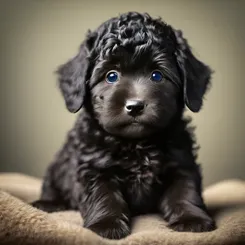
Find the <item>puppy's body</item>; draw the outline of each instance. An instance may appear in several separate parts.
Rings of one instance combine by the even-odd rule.
[[[62,202],[72,209],[78,209],[79,203],[73,198],[80,194],[82,188],[74,189],[76,180],[81,179],[86,184],[90,182],[89,177],[103,178],[110,183],[115,183],[124,195],[132,214],[153,212],[157,211],[159,199],[168,187],[169,175],[174,168],[180,169],[191,168],[199,176],[197,167],[194,162],[194,157],[191,152],[192,142],[188,132],[184,130],[186,124],[184,121],[176,125],[177,130],[181,130],[183,135],[179,142],[175,139],[173,133],[163,132],[159,133],[148,140],[124,141],[102,132],[96,126],[91,117],[83,112],[79,118],[75,128],[70,131],[66,142],[63,148],[59,153],[55,161],[51,166],[48,173],[49,176],[44,183],[44,188],[49,188],[57,190],[57,194],[60,194]],[[185,145],[181,146],[189,150],[184,157],[184,150],[178,151],[179,146],[176,145],[181,143],[181,139]],[[43,200],[49,200],[53,198],[46,190],[43,194]],[[176,149],[172,148],[175,142]]]
[[[82,45],[77,56],[59,69],[61,90],[69,110],[75,112],[83,105],[75,125],[68,135],[67,141],[48,170],[43,186],[41,199],[33,205],[47,211],[62,209],[79,209],[84,219],[84,226],[107,238],[122,238],[130,233],[130,220],[134,215],[156,212],[161,213],[168,222],[170,227],[179,231],[208,231],[214,228],[214,223],[207,213],[201,194],[201,178],[196,160],[193,137],[186,121],[182,118],[185,104],[193,111],[198,111],[202,104],[202,97],[206,90],[210,74],[209,68],[196,59],[192,54],[185,40],[169,26],[159,20],[155,20],[148,16],[135,13],[129,13],[107,21],[94,32],[90,34]],[[127,102],[140,103],[141,108],[132,114],[132,107],[127,107]],[[105,82],[105,75],[111,70],[110,76],[116,76],[115,84]],[[152,71],[162,71],[161,81],[151,78]]]

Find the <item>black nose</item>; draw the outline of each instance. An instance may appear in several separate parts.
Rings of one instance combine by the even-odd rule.
[[[144,110],[145,104],[143,101],[139,100],[129,100],[126,102],[125,109],[129,115],[135,116],[136,115],[140,114]]]

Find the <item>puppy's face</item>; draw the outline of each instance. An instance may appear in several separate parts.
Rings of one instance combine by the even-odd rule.
[[[98,62],[93,71],[89,84],[91,93],[92,105],[96,117],[103,128],[109,133],[125,137],[135,138],[147,136],[166,126],[182,105],[180,102],[180,93],[179,78],[177,68],[171,55],[166,52],[158,53],[154,55],[154,51],[153,47],[147,46],[140,52],[134,51],[143,47],[134,45],[130,52],[126,50],[120,50],[120,55],[110,56],[107,60],[103,59],[102,64]]]
[[[81,46],[78,54],[72,59],[58,69],[60,89],[65,99],[66,105],[69,111],[76,112],[81,108],[83,104],[87,104],[103,129],[112,134],[132,138],[138,138],[147,136],[165,127],[170,123],[172,118],[182,112],[184,103],[194,112],[198,112],[202,105],[202,98],[208,85],[211,73],[209,68],[203,63],[194,57],[187,42],[180,31],[176,31],[170,26],[158,19],[153,19],[149,15],[131,12],[109,20],[102,24],[94,32],[90,32]]]

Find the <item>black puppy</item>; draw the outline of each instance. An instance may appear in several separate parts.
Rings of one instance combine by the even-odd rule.
[[[190,48],[180,32],[158,19],[153,19],[147,14],[129,12],[104,23],[93,32],[89,32],[77,55],[58,69],[60,88],[64,97],[68,110],[74,113],[81,110],[74,127],[69,133],[66,142],[49,168],[44,180],[41,199],[32,205],[46,211],[78,209],[84,219],[84,226],[104,237],[118,239],[130,234],[131,218],[136,215],[155,212],[161,213],[163,218],[169,222],[169,227],[178,231],[191,231],[196,232],[209,231],[215,228],[215,224],[208,214],[201,195],[202,189],[200,170],[196,162],[196,148],[191,129],[188,128],[188,122],[182,118],[185,105],[193,112],[198,112],[202,105],[202,100],[210,81],[211,73],[210,68],[193,56]]]

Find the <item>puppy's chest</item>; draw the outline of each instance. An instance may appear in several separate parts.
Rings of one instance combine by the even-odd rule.
[[[80,154],[81,162],[86,166],[90,168],[100,170],[98,171],[102,173],[106,172],[110,176],[114,176],[120,181],[126,182],[132,184],[151,185],[154,181],[158,181],[159,174],[163,171],[164,167],[165,158],[165,154],[162,150],[155,147],[146,147],[136,146],[131,148],[120,148],[115,150],[105,149],[99,149],[96,147],[84,150],[83,148]]]
[[[121,187],[131,208],[143,212],[151,209],[150,205],[154,202],[158,189],[162,184],[162,180],[161,176],[166,166],[165,153],[160,149],[154,147],[140,147],[120,149],[116,151],[105,150],[101,151],[96,150],[88,154],[89,153],[83,155],[83,161],[89,163],[84,165],[88,167],[90,170],[96,168],[102,176],[106,176],[108,180],[116,181]],[[141,210],[143,206],[143,210]]]
[[[158,154],[154,154],[154,156],[151,155],[150,152],[136,152],[136,156],[130,157],[130,156],[125,158],[121,165],[121,166],[125,172],[124,181],[125,181],[130,184],[130,185],[139,187],[140,186],[147,188],[147,187],[152,185],[154,182],[158,182],[159,180],[158,178],[161,171],[163,158]]]
[[[143,150],[135,151],[133,155],[127,154],[120,166],[123,170],[122,182],[129,204],[133,207],[131,208],[139,210],[142,208],[151,209],[148,206],[152,204],[152,202],[156,197],[156,191],[162,184],[161,174],[163,173],[164,169],[164,153],[156,149],[141,149]]]

